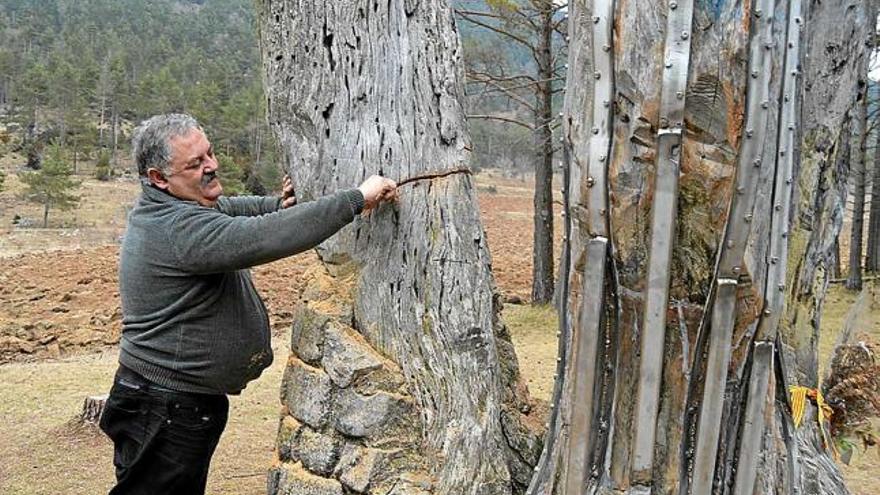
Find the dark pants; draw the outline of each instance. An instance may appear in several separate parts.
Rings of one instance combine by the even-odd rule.
[[[159,387],[121,365],[115,378],[100,421],[100,428],[113,440],[117,485],[110,491],[110,495],[157,494],[169,495],[176,494],[185,495],[204,494],[210,461],[227,421],[228,399],[223,395],[210,395],[175,392]]]

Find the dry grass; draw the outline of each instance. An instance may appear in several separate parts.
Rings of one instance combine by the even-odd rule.
[[[81,198],[78,207],[69,211],[49,210],[49,229],[37,228],[42,226],[42,206],[22,199],[21,194],[24,188],[17,174],[17,169],[25,161],[20,155],[11,154],[0,157],[0,169],[7,173],[4,190],[0,195],[0,257],[38,251],[87,248],[98,245],[116,243],[123,232],[127,213],[140,188],[135,179],[116,179],[105,182],[98,181],[85,174],[90,168],[83,167],[83,174],[76,177],[82,183],[76,194]],[[18,227],[13,225],[14,216],[19,216],[28,227]]]
[[[97,428],[74,427],[72,421],[79,415],[84,397],[108,391],[116,365],[116,352],[111,352],[50,362],[0,365],[0,381],[3,385],[3,398],[0,405],[0,493],[7,495],[54,495],[59,493],[88,495],[108,492],[113,480],[112,445]],[[274,344],[276,359],[272,366],[238,397],[232,397],[229,421],[212,464],[208,492],[214,494],[265,494],[265,473],[271,460],[280,407],[278,392],[287,351],[284,339],[276,338]]]
[[[859,294],[845,289],[842,284],[834,284],[830,288],[826,298],[821,321],[819,346],[820,376],[826,376],[829,366],[832,352],[840,332],[844,329],[848,316],[857,333],[865,333],[876,341],[880,341],[880,293],[875,286],[866,285],[866,300],[852,315],[850,310],[857,301]],[[848,486],[854,495],[875,495],[880,484],[880,459],[877,449],[865,451],[858,448],[849,465],[840,465]]]
[[[553,306],[506,305],[503,312],[503,318],[511,334],[512,340],[517,352],[521,374],[527,385],[532,396],[548,402],[553,390],[557,351],[556,331],[558,322],[556,311]]]

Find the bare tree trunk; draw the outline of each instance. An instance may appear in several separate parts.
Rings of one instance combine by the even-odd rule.
[[[78,146],[79,136],[75,135],[73,139],[73,174],[78,176]]]
[[[869,273],[875,273],[880,272],[880,130],[875,130],[876,135],[872,175],[872,188],[869,218],[867,256],[865,264],[865,270]]]
[[[270,493],[304,493],[497,494],[521,493],[527,485],[540,450],[540,420],[519,377],[516,357],[502,321],[471,176],[461,172],[403,185],[400,205],[387,205],[347,227],[317,250],[323,266],[314,273],[295,318],[291,352],[282,389],[284,412],[278,438],[278,461],[270,472]],[[379,173],[398,180],[435,172],[460,170],[468,165],[470,145],[460,100],[463,96],[459,42],[448,3],[395,0],[380,3],[259,0],[257,6],[271,126],[281,146],[286,170],[293,178],[303,202],[356,184],[370,174]]]
[[[837,279],[841,278],[841,259],[839,237],[835,238],[831,251],[831,257],[829,262],[831,273],[831,279]]]
[[[862,290],[862,260],[864,224],[866,167],[865,162],[867,135],[867,60],[868,56],[867,51],[861,58],[858,99],[854,117],[854,137],[857,145],[851,154],[850,168],[853,184],[853,205],[849,257],[849,267],[847,279],[845,285],[849,290]],[[852,140],[847,140],[847,144]]]
[[[551,440],[528,493],[676,494],[847,494],[838,470],[822,442],[813,406],[797,430],[790,417],[789,385],[817,386],[817,335],[833,242],[840,230],[845,189],[849,117],[854,109],[866,21],[862,6],[846,1],[757,0],[752,2],[635,1],[581,0],[570,4],[570,48],[564,131],[571,154],[571,252],[570,293],[562,320],[571,322],[571,341],[563,341],[564,383],[554,395]]]
[[[98,144],[98,148],[103,151],[104,147],[104,126],[105,122],[106,100],[106,96],[102,93],[100,100],[100,113],[98,129],[99,131]]]
[[[117,104],[114,100],[112,108],[112,114],[111,118],[112,122],[112,135],[111,160],[111,167],[114,169],[118,168],[118,164],[117,160],[118,154],[118,111]]]
[[[552,81],[554,73],[552,50],[552,42],[553,4],[548,1],[544,6],[540,21],[541,31],[536,50],[539,83],[536,88],[535,137],[535,170],[533,272],[532,301],[540,304],[550,302],[553,296],[554,285],[553,214],[552,198],[553,158],[553,149],[551,124],[553,120],[552,105]]]

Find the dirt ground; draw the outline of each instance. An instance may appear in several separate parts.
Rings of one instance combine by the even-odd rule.
[[[81,206],[73,212],[50,212],[50,229],[12,227],[15,214],[30,221],[41,218],[40,208],[19,199],[20,183],[9,173],[6,191],[0,193],[0,414],[0,494],[105,493],[112,481],[111,446],[99,431],[72,426],[86,396],[103,393],[109,388],[116,362],[120,323],[116,275],[119,237],[124,226],[124,217],[140,186],[131,179],[99,182],[83,177]],[[239,396],[233,397],[229,423],[212,465],[208,492],[215,494],[265,494],[265,473],[272,456],[280,406],[278,395],[291,318],[291,302],[300,297],[304,272],[318,261],[309,253],[255,268],[254,278],[267,303],[274,332],[275,363]],[[483,173],[477,177],[480,207],[493,259],[493,268],[499,290],[509,298],[529,299],[531,272],[531,183]],[[552,390],[556,351],[554,309],[507,304],[503,313],[518,352],[521,370],[533,396],[546,399]],[[880,479],[876,454],[856,456],[854,465],[843,469],[856,495],[874,494]],[[822,345],[824,358],[833,341],[833,331],[841,327],[855,296],[836,285],[828,298]],[[0,165],[10,172],[17,157],[0,158]],[[880,328],[874,325],[875,334],[880,340]]]

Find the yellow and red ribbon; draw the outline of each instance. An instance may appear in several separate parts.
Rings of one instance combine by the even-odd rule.
[[[829,441],[828,434],[825,426],[825,422],[830,420],[833,414],[832,408],[828,405],[819,389],[800,386],[791,386],[790,389],[792,409],[792,417],[795,427],[798,428],[803,420],[807,399],[811,399],[817,405],[817,419],[819,428],[822,434],[823,441],[826,447],[830,447],[835,456],[837,456],[837,450],[832,442]]]

